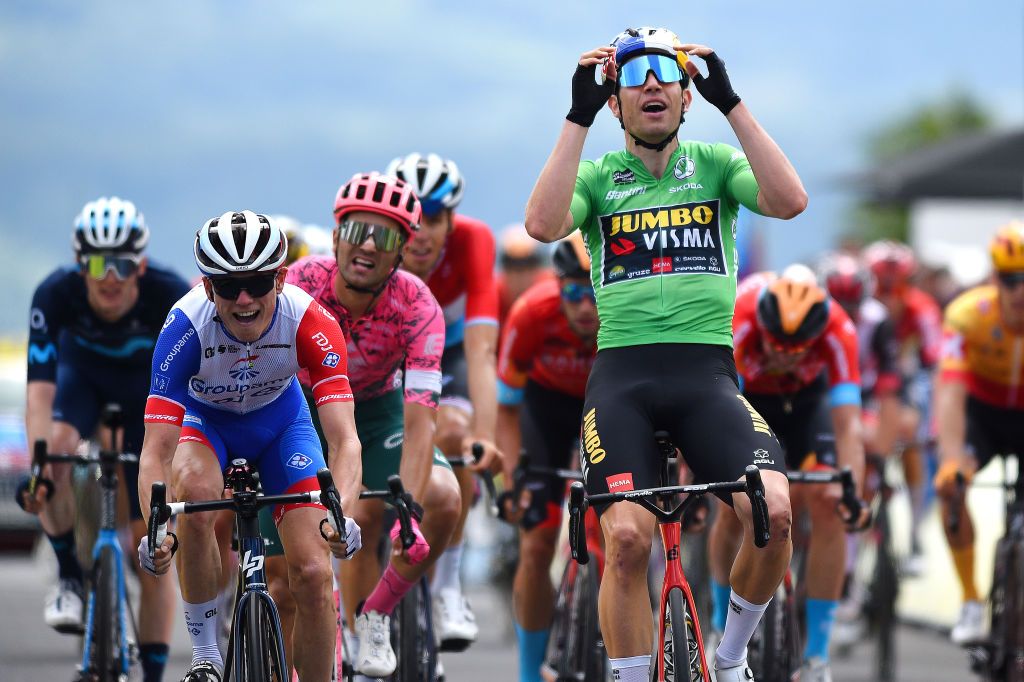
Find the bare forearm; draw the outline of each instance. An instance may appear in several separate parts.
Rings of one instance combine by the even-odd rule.
[[[859,419],[844,426],[841,432],[836,432],[836,450],[839,467],[850,467],[859,490],[863,490],[865,459],[862,428]]]
[[[466,330],[466,349],[469,396],[473,409],[472,435],[476,438],[494,442],[497,417],[497,392],[496,359],[497,329],[489,326],[478,325]]]
[[[361,488],[362,476],[361,445],[357,437],[354,435],[341,437],[328,442],[328,461],[332,476],[340,497],[343,509],[349,508],[358,498]]]
[[[431,472],[433,460],[434,423],[430,422],[425,424],[420,423],[410,424],[407,421],[402,448],[402,455],[399,473],[406,489],[411,492],[415,500],[419,502],[423,501]]]
[[[964,444],[966,437],[966,388],[960,383],[947,383],[939,380],[935,394],[935,405],[938,428],[938,449],[940,462],[953,461],[964,461]]]
[[[176,497],[171,487],[171,467],[180,429],[177,427],[165,424],[147,424],[146,431],[139,460],[138,493],[143,518],[148,520],[150,507],[152,484],[159,481],[168,485],[168,502]]]
[[[758,204],[763,213],[769,216],[786,219],[794,217],[803,211],[807,204],[807,194],[795,169],[777,144],[760,125],[744,103],[741,102],[732,109],[727,117],[747,158],[759,187]]]
[[[27,440],[30,445],[39,439],[49,439],[52,423],[52,409],[56,391],[56,386],[53,382],[39,381],[32,381],[26,385],[26,400],[25,423]]]
[[[879,455],[888,455],[893,449],[899,434],[902,405],[897,395],[891,394],[879,399],[879,417],[877,433],[873,444]]]
[[[544,242],[551,242],[566,236],[572,228],[569,212],[577,174],[588,129],[565,120],[555,146],[540,174],[528,200],[525,213],[525,223],[528,233],[534,238]]]
[[[505,456],[505,469],[506,481],[511,481],[513,473],[519,462],[521,446],[521,435],[519,417],[519,407],[515,405],[498,405],[497,422],[496,444]]]

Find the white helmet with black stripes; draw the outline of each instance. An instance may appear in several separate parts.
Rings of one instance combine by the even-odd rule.
[[[386,168],[385,174],[398,178],[410,185],[419,200],[424,214],[431,216],[435,215],[443,209],[455,209],[462,199],[464,188],[464,180],[456,164],[451,160],[445,159],[433,153],[422,155],[418,153],[412,153],[406,156],[393,159]]]
[[[283,265],[288,253],[287,239],[284,233],[268,216],[245,210],[240,212],[228,212],[209,220],[197,231],[194,248],[196,263],[204,275],[215,276],[241,272],[273,271]]]
[[[124,200],[116,197],[102,197],[85,205],[75,220],[75,228],[72,239],[76,255],[80,256],[102,251],[122,253],[141,254],[149,238],[149,232],[142,215],[131,201]]]

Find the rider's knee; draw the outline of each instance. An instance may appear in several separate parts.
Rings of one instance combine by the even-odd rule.
[[[770,545],[786,544],[790,537],[793,516],[787,481],[784,485],[771,485],[768,478],[765,483],[765,498],[768,508],[770,537]]]
[[[642,528],[638,525],[626,522],[611,525],[605,532],[607,565],[619,568],[623,575],[635,575],[646,571],[652,545],[652,534],[648,528]]]
[[[288,585],[298,604],[308,603],[313,604],[320,598],[330,598],[332,571],[328,557],[319,555],[314,557],[306,557],[288,563]]]

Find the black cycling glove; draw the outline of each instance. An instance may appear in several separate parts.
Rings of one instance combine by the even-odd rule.
[[[607,79],[599,86],[595,81],[597,64],[588,66],[578,65],[572,79],[572,104],[566,119],[583,127],[589,128],[593,123],[597,114],[604,106],[614,91],[615,82]]]
[[[721,111],[726,116],[741,100],[732,87],[726,70],[724,61],[713,52],[703,57],[708,70],[708,77],[697,74],[693,76],[694,85],[703,98]]]

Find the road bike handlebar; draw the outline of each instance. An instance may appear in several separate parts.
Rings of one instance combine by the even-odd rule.
[[[840,516],[848,527],[858,520],[867,503],[858,496],[852,470],[848,467],[844,467],[840,470],[798,471],[786,472],[790,483],[805,484],[824,484],[839,483],[842,488],[842,496],[837,504],[837,508],[845,509],[847,514],[840,512]],[[870,526],[871,519],[870,516],[864,525],[865,529]]]
[[[570,546],[573,559],[582,564],[589,562],[589,554],[586,546],[583,516],[587,508],[592,505],[628,501],[636,503],[653,510],[658,509],[654,504],[653,500],[685,494],[691,496],[670,512],[662,512],[664,517],[674,516],[680,509],[698,497],[711,493],[730,493],[745,492],[751,503],[754,528],[754,545],[760,548],[766,546],[770,538],[769,517],[763,482],[758,467],[751,465],[746,468],[744,480],[740,481],[674,486],[593,495],[587,496],[582,482],[574,482],[570,488],[569,504],[570,518]]]
[[[483,483],[490,501],[488,508],[489,513],[495,517],[500,517],[500,511],[498,502],[499,498],[491,471],[483,471],[475,472]],[[480,461],[484,453],[484,444],[477,442],[472,444],[471,449],[474,464]],[[467,466],[471,463],[465,458],[448,458],[449,464],[454,467],[463,466]]]
[[[247,503],[251,503],[257,508],[279,504],[323,504],[328,507],[329,517],[321,522],[329,522],[344,537],[345,525],[338,494],[328,468],[322,468],[317,473],[317,479],[322,489],[305,492],[276,495],[267,495],[257,494],[253,491],[234,491],[230,498],[195,502],[166,503],[166,485],[162,482],[154,482],[151,491],[150,516],[148,526],[149,554],[151,559],[155,558],[155,553],[167,534],[167,526],[170,518],[182,513],[187,514],[228,509],[237,511],[240,504],[240,497],[245,496]],[[172,552],[178,547],[176,542]]]

